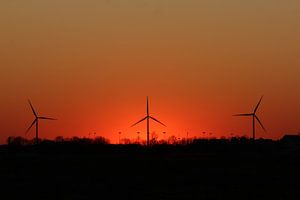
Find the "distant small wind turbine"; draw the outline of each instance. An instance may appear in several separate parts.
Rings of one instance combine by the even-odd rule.
[[[165,140],[166,131],[164,131],[163,134],[163,139]]]
[[[147,104],[146,113],[147,113],[146,117],[145,117],[131,126],[132,127],[140,123],[145,120],[147,120],[147,146],[149,146],[149,136],[150,130],[149,123],[150,119],[151,119],[159,123],[164,126],[167,126],[161,122],[153,117],[149,115],[149,101],[147,96]]]
[[[254,110],[253,113],[243,114],[237,114],[232,116],[252,116],[253,120],[253,140],[255,140],[255,120],[257,120],[264,131],[266,132],[266,129],[265,128],[256,114],[257,111],[261,103],[263,96],[262,96],[259,101]]]
[[[120,145],[120,140],[121,132],[118,132],[119,138],[119,143]]]
[[[139,137],[140,133],[139,131],[137,132],[138,136],[138,141],[137,141],[139,145],[140,135]]]
[[[51,118],[40,116],[38,116],[31,103],[29,99],[28,101],[29,103],[33,113],[35,117],[34,121],[32,123],[28,129],[27,129],[26,133],[28,133],[35,123],[36,127],[36,144],[38,144],[38,125],[39,119],[46,120],[56,120],[58,119]]]

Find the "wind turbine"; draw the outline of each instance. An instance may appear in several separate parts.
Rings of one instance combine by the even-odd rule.
[[[138,143],[139,145],[140,135],[139,137],[140,133],[139,131],[137,132],[138,136]]]
[[[266,132],[266,129],[265,128],[256,114],[257,111],[261,103],[263,96],[262,96],[259,101],[254,110],[253,113],[243,114],[237,114],[232,116],[252,116],[253,120],[253,140],[255,140],[255,120],[257,120],[260,125],[265,132]]]
[[[146,115],[147,113],[146,117],[145,117],[131,126],[132,127],[140,123],[145,120],[147,120],[147,146],[149,146],[149,136],[150,130],[149,123],[150,119],[151,119],[159,123],[164,126],[167,126],[161,122],[153,117],[149,115],[149,101],[147,96],[147,102]]]
[[[36,127],[36,144],[38,144],[38,124],[40,119],[45,120],[56,120],[58,119],[51,118],[40,116],[38,116],[31,103],[29,99],[28,101],[30,106],[35,117],[34,121],[32,123],[28,129],[27,129],[26,133],[28,133],[35,123]]]
[[[119,136],[119,143],[120,145],[120,140],[121,132],[118,132]]]

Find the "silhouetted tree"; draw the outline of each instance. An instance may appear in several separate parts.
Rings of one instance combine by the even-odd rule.
[[[79,141],[80,144],[92,144],[93,143],[93,139],[84,137],[85,138],[80,138]]]
[[[71,140],[71,142],[76,143],[80,143],[80,138],[76,136],[73,136]]]
[[[158,144],[167,144],[169,143],[165,140],[160,140],[159,139]]]
[[[154,132],[151,133],[151,137],[150,144],[153,145],[159,143],[157,142],[158,136],[155,132]]]
[[[14,137],[13,136],[9,136],[7,139],[7,144],[10,145],[13,143],[14,139]]]
[[[121,138],[121,143],[126,144],[131,144],[131,140],[127,138],[123,138],[122,140]]]
[[[177,144],[177,137],[173,135],[172,137],[171,135],[168,139],[168,144]]]
[[[64,140],[63,136],[58,136],[55,138],[55,142],[60,143],[64,142]]]
[[[7,138],[7,143],[8,145],[21,146],[27,145],[31,144],[31,142],[25,138],[24,138],[20,136],[15,137],[11,136]]]
[[[93,141],[94,144],[108,144],[111,142],[109,140],[104,137],[100,136],[97,136]]]

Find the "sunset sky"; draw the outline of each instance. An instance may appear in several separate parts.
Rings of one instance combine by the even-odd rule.
[[[59,121],[40,122],[40,137],[52,139],[59,135],[66,137],[76,136],[85,137],[92,131],[117,143],[118,132],[122,131],[122,137],[137,138],[137,131],[141,131],[141,137],[145,138],[146,123],[130,129],[131,125],[146,115],[146,96],[150,97],[150,114],[166,124],[166,128],[151,122],[151,131],[155,131],[161,140],[163,131],[167,131],[167,136],[185,137],[187,132],[192,136],[203,137],[202,132],[211,132],[214,137],[237,135],[251,136],[252,128],[251,118],[231,117],[237,113],[252,112],[261,95],[265,96],[257,113],[267,130],[267,134],[257,125],[257,137],[278,139],[287,133],[300,133],[300,0],[255,0],[251,1],[229,0],[66,0],[0,0],[0,143],[5,143],[7,136],[25,136],[25,132],[34,118],[27,101],[29,98],[39,114],[60,119]],[[27,138],[33,138],[35,133],[33,129]]]

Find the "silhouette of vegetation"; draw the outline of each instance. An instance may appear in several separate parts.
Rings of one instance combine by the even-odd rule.
[[[64,137],[62,136],[58,136],[55,138],[55,142],[58,143],[63,143],[64,141]]]
[[[233,137],[229,138],[221,137],[220,139],[212,138],[179,138],[175,136],[171,136],[166,140],[158,140],[158,136],[153,132],[150,142],[151,146],[155,146],[166,145],[171,146],[196,147],[200,148],[207,147],[218,149],[221,147],[230,146],[242,146],[247,147],[253,145],[279,145],[300,146],[300,134],[296,135],[285,135],[281,140],[275,141],[269,139],[265,139],[261,138],[254,141],[253,139],[245,136],[239,137]],[[50,140],[46,139],[45,140],[39,139],[39,144],[56,144],[63,145],[68,144],[77,145],[109,145],[110,141],[106,138],[101,136],[98,136],[93,139],[84,137],[82,138],[75,136],[71,138],[65,138],[62,136],[57,136],[54,140]],[[11,136],[7,138],[7,146],[26,146],[35,145],[36,143],[35,139],[27,139],[23,137],[19,136],[15,137]],[[132,140],[128,138],[123,138],[119,141],[121,145],[136,145],[147,146],[147,140],[140,140],[138,141],[134,139]]]
[[[58,144],[62,145],[67,144],[72,144],[91,145],[105,145],[110,144],[110,142],[107,138],[100,136],[95,137],[94,139],[86,138],[80,138],[76,136],[75,136],[71,138],[65,138],[62,136],[57,136],[54,140],[50,140],[46,139],[45,140],[39,139],[39,144]],[[16,137],[10,136],[7,139],[7,144],[10,146],[22,146],[35,145],[36,143],[36,139],[31,139],[29,140],[23,137],[19,136]]]
[[[90,138],[81,138],[77,137],[67,138],[59,136],[52,140],[41,140],[37,146],[34,139],[30,140],[20,137],[9,137],[6,145],[0,145],[0,174],[3,185],[1,189],[1,199],[28,199],[33,197],[33,190],[35,199],[188,199],[282,199],[300,199],[300,182],[295,180],[300,179],[300,152],[299,135],[296,136],[287,136],[277,141],[263,139],[253,140],[246,137],[237,137],[217,139],[213,138],[179,138],[171,136],[165,140],[157,140],[149,148],[146,141],[126,140],[120,145],[109,144],[108,140],[102,137]]]
[[[109,140],[104,137],[100,136],[98,136],[91,142],[94,144],[101,145],[108,144],[111,142]]]
[[[20,146],[31,145],[35,144],[36,140],[34,139],[29,140],[20,136],[15,137],[11,136],[7,138],[7,144],[11,146]]]
[[[122,140],[121,138],[120,144],[125,144],[126,145],[130,144],[134,144],[133,140],[132,142],[131,139],[127,138],[123,138]]]

